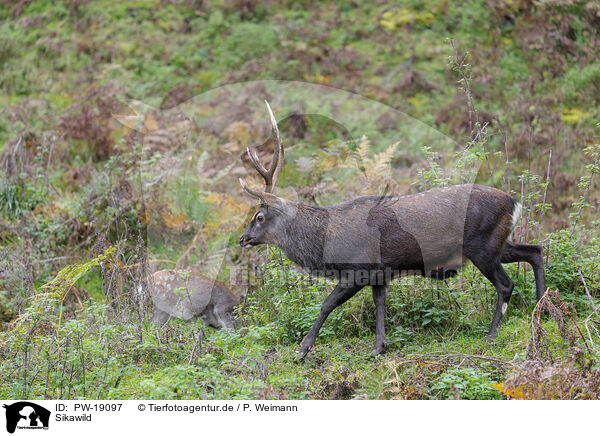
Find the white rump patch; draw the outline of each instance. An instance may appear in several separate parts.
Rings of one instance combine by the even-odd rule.
[[[517,225],[517,224],[521,217],[522,211],[522,204],[519,202],[517,202],[513,211],[511,218],[511,229],[509,237],[509,240],[512,240],[512,235]]]
[[[508,305],[507,303],[503,303],[501,311],[502,313],[503,316],[506,312]]]

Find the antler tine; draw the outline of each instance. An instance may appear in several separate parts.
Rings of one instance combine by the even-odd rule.
[[[269,173],[264,167],[260,161],[256,152],[257,151],[251,150],[248,146],[247,149],[247,153],[249,157],[255,168],[259,173],[265,180],[266,181],[269,176]]]
[[[262,204],[267,202],[266,201],[265,197],[262,192],[257,191],[250,188],[248,186],[242,178],[238,179],[244,191],[250,196],[260,200]]]
[[[268,110],[272,126],[272,133],[274,145],[274,153],[272,161],[270,170],[269,172],[271,176],[271,184],[267,183],[267,192],[271,193],[273,190],[277,180],[278,175],[282,167],[284,158],[284,153],[282,144],[276,120],[274,116],[271,108],[267,100],[264,100]]]
[[[274,145],[274,152],[272,161],[268,170],[260,161],[256,151],[247,148],[247,154],[258,173],[264,178],[266,186],[265,192],[272,193],[276,184],[277,178],[283,164],[283,160],[284,154],[276,119],[275,118],[268,102],[265,100],[266,105],[269,113],[272,127],[272,133]],[[248,192],[247,188],[243,188]]]

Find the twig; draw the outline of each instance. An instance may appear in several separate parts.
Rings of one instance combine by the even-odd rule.
[[[4,229],[14,234],[19,237],[23,237],[27,236],[21,230],[0,222],[0,228]]]
[[[404,70],[407,70],[412,69],[413,63],[413,57],[412,55],[409,59],[401,63],[397,66],[389,73],[384,77],[383,82],[387,85],[389,85],[392,79],[400,72]]]
[[[577,215],[573,224],[573,227],[571,232],[571,236],[573,236],[575,230],[577,225],[583,208],[586,201],[587,195],[592,184],[593,179],[594,175],[594,170],[590,171],[590,176],[585,189],[583,197],[578,210]],[[597,167],[600,159],[600,153],[598,153],[593,166]]]
[[[454,53],[452,60],[455,71],[459,74],[460,78],[459,83],[462,83],[462,90],[467,98],[467,102],[469,118],[469,136],[472,141],[481,144],[489,173],[491,186],[495,188],[491,166],[489,161],[488,152],[486,145],[487,139],[487,130],[488,122],[482,126],[479,119],[479,115],[475,105],[471,87],[472,77],[470,69],[470,65],[464,62],[469,55],[468,51],[463,58],[459,60],[459,54],[453,39],[449,39],[450,46]],[[475,138],[473,137],[473,126],[476,130]]]
[[[597,309],[591,296],[588,289],[587,284],[583,275],[580,268],[577,269],[577,270],[584,286],[585,291],[590,303],[590,305],[595,315],[600,318],[598,314]]]
[[[190,260],[192,250],[195,249],[198,254],[200,254],[200,251],[197,246],[199,238],[203,237],[204,231],[204,227],[205,226],[201,225],[198,231],[193,238],[190,244],[183,254],[179,257],[176,263],[176,268],[183,267],[183,263],[189,264],[189,258]],[[207,244],[202,244],[205,245]]]
[[[198,335],[198,337],[191,351],[188,363],[188,365],[192,365],[191,364],[195,355],[195,350],[200,343],[200,347],[199,351],[201,350],[201,346],[204,334],[202,328],[200,328]]]
[[[589,338],[592,345],[595,346],[595,344],[592,338],[591,331],[590,333],[589,323],[591,319],[594,314],[592,312],[586,319],[584,322],[584,324],[588,333]],[[593,325],[592,324],[592,327],[595,331],[597,336],[598,335],[599,335],[598,329]],[[594,322],[599,323],[599,321],[594,320]]]
[[[22,136],[18,139],[17,143],[13,149],[13,152],[11,158],[12,167],[15,172],[17,171],[17,169],[16,156],[15,158],[16,153],[20,146],[22,141]]]
[[[509,195],[511,191],[510,188],[510,165],[508,153],[508,139],[505,135],[505,150],[506,160],[507,176],[508,188],[507,192]]]
[[[523,224],[524,218],[522,214],[521,215],[520,219],[521,219],[520,232],[519,239],[521,243],[523,240],[523,232],[524,228]],[[525,203],[524,196],[524,177],[521,177],[521,203],[523,204]]]
[[[74,257],[72,256],[60,256],[62,257],[57,257],[41,260],[37,263],[46,263],[58,261],[68,259]]]
[[[47,163],[46,164],[46,168],[44,172],[44,183],[42,188],[42,192],[44,191],[45,187],[50,185],[48,179],[48,173],[52,157],[54,142],[55,141],[51,141],[50,143],[50,147],[48,155]],[[44,145],[46,142],[46,135],[44,135]]]
[[[418,359],[411,359],[398,362],[395,362],[397,366],[403,365],[409,363],[420,363],[436,365],[448,365],[446,364],[441,362],[429,361],[420,359],[416,358]]]
[[[539,244],[540,241],[541,234],[542,220],[544,215],[546,199],[547,189],[549,181],[549,175],[551,163],[552,155],[552,150],[550,150],[549,155],[547,172],[546,183],[545,183],[543,199],[542,203],[542,207],[540,211],[540,215],[538,227],[538,236],[537,240]]]
[[[172,260],[162,259],[151,259],[146,261],[149,263],[155,263],[153,262],[160,263],[167,263],[176,264],[177,262]],[[136,267],[141,265],[145,262],[140,262],[130,265],[124,266],[125,269],[128,269]]]
[[[48,354],[47,366],[47,370],[46,381],[44,392],[44,399],[48,399],[49,398],[47,394],[49,385],[50,370],[51,362],[51,356],[52,355]]]
[[[453,353],[445,354],[441,351],[439,352],[435,352],[423,354],[407,355],[407,360],[405,361],[399,362],[399,364],[407,363],[415,361],[421,361],[427,363],[437,363],[452,359],[469,360],[473,361],[478,360],[493,362],[500,365],[514,366],[513,362],[497,358],[479,355],[473,355],[462,353]],[[438,362],[435,361],[436,357]]]
[[[593,353],[591,348],[587,342],[587,341],[582,332],[581,331],[581,330],[573,318],[573,315],[572,318],[574,325],[583,341],[589,353],[591,354]],[[592,343],[593,345],[593,342]]]

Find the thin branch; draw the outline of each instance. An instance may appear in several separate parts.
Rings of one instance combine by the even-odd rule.
[[[407,355],[405,360],[397,363],[402,364],[419,361],[427,363],[434,363],[443,362],[449,360],[455,360],[486,361],[495,363],[501,366],[508,366],[513,367],[515,366],[513,362],[500,358],[478,355],[471,355],[463,353],[454,353],[442,354],[445,352],[442,351],[438,352],[434,352],[423,354],[415,354]]]
[[[23,237],[27,236],[19,229],[0,222],[0,228],[3,229],[4,229],[14,234],[19,237]]]
[[[511,191],[510,188],[510,165],[508,153],[508,139],[504,134],[505,142],[505,150],[506,160],[507,176],[508,188],[507,192],[509,195]]]
[[[590,171],[590,174],[583,197],[578,210],[577,215],[573,224],[573,227],[571,232],[571,236],[573,236],[575,229],[577,225],[583,208],[586,201],[587,195],[592,184],[594,173],[594,171]],[[594,162],[594,166],[597,167],[600,157],[600,153],[597,153],[596,158]]]
[[[202,342],[204,335],[202,328],[201,327],[198,333],[198,337],[191,351],[188,363],[190,366],[196,353],[195,351],[198,346],[200,347],[198,351],[201,351]]]
[[[539,222],[538,227],[538,236],[537,240],[539,244],[540,241],[542,224],[543,215],[544,217],[546,199],[547,189],[549,182],[549,177],[552,155],[552,150],[550,150],[549,155],[547,172],[546,181],[544,189],[544,193],[543,197],[542,206],[540,212]]]
[[[57,257],[46,259],[41,260],[37,263],[45,263],[54,262],[62,260],[64,260],[74,257],[72,256],[60,256],[62,257]]]
[[[580,268],[577,269],[577,270],[584,286],[585,291],[590,303],[590,307],[591,307],[595,315],[600,318],[598,314],[597,309],[592,298],[587,286],[587,284]]]

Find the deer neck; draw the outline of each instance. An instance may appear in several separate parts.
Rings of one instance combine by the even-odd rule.
[[[288,217],[287,225],[279,243],[277,244],[288,258],[299,265],[310,270],[315,270],[322,269],[323,248],[325,243],[328,219],[328,213],[325,208],[315,207],[301,203],[297,203],[294,215]]]

